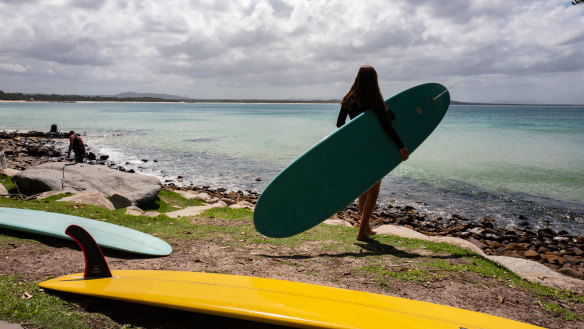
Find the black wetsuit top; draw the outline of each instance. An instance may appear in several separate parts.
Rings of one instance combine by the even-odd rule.
[[[391,121],[395,119],[395,114],[388,108],[386,112],[384,109],[376,108],[374,110],[384,130],[396,143],[400,149],[405,146],[391,123]],[[338,118],[337,123],[337,127],[340,128],[345,122],[348,114],[351,120],[368,109],[362,108],[355,108],[349,109],[345,107],[341,107]]]

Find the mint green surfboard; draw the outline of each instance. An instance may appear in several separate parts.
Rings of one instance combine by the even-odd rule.
[[[366,111],[329,135],[298,158],[273,179],[260,196],[254,211],[254,224],[257,231],[269,237],[287,237],[306,231],[328,218],[351,202],[381,179],[402,162],[398,147],[392,139],[386,134],[373,111]],[[440,84],[428,83],[408,89],[386,100],[387,105],[397,116],[392,123],[405,145],[411,153],[429,136],[443,118],[450,104],[450,96],[448,90]]]
[[[69,240],[73,240],[64,233],[68,226],[73,225],[77,225],[82,227],[92,235],[99,246],[132,253],[153,256],[164,256],[169,255],[172,251],[171,246],[164,241],[151,235],[129,228],[109,223],[81,217],[49,212],[31,210],[0,207],[0,229],[7,229],[31,233]]]

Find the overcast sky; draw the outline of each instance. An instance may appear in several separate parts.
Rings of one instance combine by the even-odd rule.
[[[200,1],[172,0],[0,0],[0,90],[11,92],[107,95],[128,91],[174,94],[196,98],[341,98],[349,88],[359,67],[365,64],[372,64],[378,71],[382,91],[385,97],[420,83],[439,82],[450,88],[453,99],[461,101],[507,101],[584,104],[584,5],[572,6],[569,1],[547,0],[397,0],[390,1],[320,0]]]

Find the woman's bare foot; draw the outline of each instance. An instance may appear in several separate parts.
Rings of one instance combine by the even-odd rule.
[[[369,235],[365,234],[358,234],[357,236],[357,240],[360,241],[367,241],[371,240],[371,237]]]

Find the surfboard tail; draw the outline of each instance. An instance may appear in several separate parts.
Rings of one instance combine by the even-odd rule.
[[[83,228],[77,225],[69,225],[66,230],[65,233],[73,239],[80,247],[84,255],[85,265],[84,278],[104,278],[113,277],[100,248],[91,235]]]

